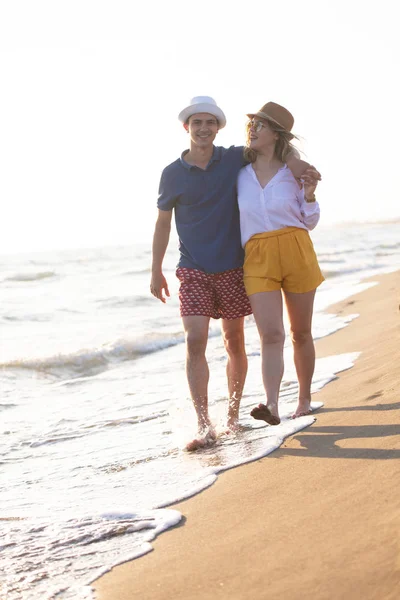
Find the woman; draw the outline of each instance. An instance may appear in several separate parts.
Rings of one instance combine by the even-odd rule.
[[[292,418],[310,414],[311,384],[315,363],[315,353],[311,330],[314,297],[316,289],[324,279],[321,273],[308,231],[313,229],[319,221],[319,205],[315,198],[316,181],[307,177],[299,184],[286,165],[286,158],[295,150],[290,141],[295,137],[291,132],[294,122],[293,116],[284,107],[269,101],[257,113],[248,115],[246,157],[250,163],[240,171],[238,179],[238,195],[242,244],[245,249],[244,280],[261,340],[262,373],[266,396],[266,404],[260,404],[251,411],[251,416],[277,426],[280,422],[278,407],[279,391],[284,369],[283,352],[285,336],[283,321],[282,289],[287,308],[294,351],[294,360],[299,386],[298,406]]]

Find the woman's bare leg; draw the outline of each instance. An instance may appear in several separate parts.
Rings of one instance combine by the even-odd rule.
[[[312,335],[312,320],[315,292],[315,290],[305,293],[295,293],[285,292],[285,298],[290,324],[290,331],[293,345],[294,355],[294,360],[299,386],[299,390],[298,405],[293,417],[303,416],[310,413],[311,393],[311,384],[315,366],[315,350]]]
[[[283,350],[285,337],[282,312],[282,295],[280,290],[257,293],[249,297],[257,327],[260,335],[262,364],[262,375],[266,396],[266,405],[261,404],[250,412],[255,419],[264,420],[272,425],[277,425],[280,421],[278,407],[279,391],[284,369]]]

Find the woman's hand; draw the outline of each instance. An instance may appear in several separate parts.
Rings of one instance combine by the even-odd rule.
[[[304,188],[304,194],[306,199],[311,199],[314,195],[317,186],[319,181],[321,180],[321,176],[319,172],[312,166],[311,166],[302,174],[301,178]]]

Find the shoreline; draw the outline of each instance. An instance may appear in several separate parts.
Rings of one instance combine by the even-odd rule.
[[[396,367],[400,362],[400,271],[366,279],[379,283],[324,310],[343,315],[356,312],[360,315],[344,328],[315,342],[317,358],[349,352],[362,352],[354,366],[313,395],[313,400],[324,402],[324,406],[315,412],[316,422],[285,440],[280,448],[264,458],[221,473],[213,486],[190,498],[169,507],[181,511],[183,525],[168,530],[152,542],[155,551],[134,560],[117,566],[91,584],[97,600],[129,600],[136,598],[157,600],[218,598],[235,600],[261,598],[303,599],[306,594],[316,599],[391,600],[400,596],[400,561],[399,544],[396,534],[400,529],[400,506],[394,483],[399,476],[395,458],[400,458],[400,376]]]

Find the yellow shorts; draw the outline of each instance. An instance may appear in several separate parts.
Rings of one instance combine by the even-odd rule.
[[[286,228],[254,235],[245,245],[244,280],[246,291],[249,296],[255,293],[273,291],[281,289],[289,292],[304,293],[316,289],[324,280],[318,264],[312,241],[307,230],[294,227],[286,227]]]

